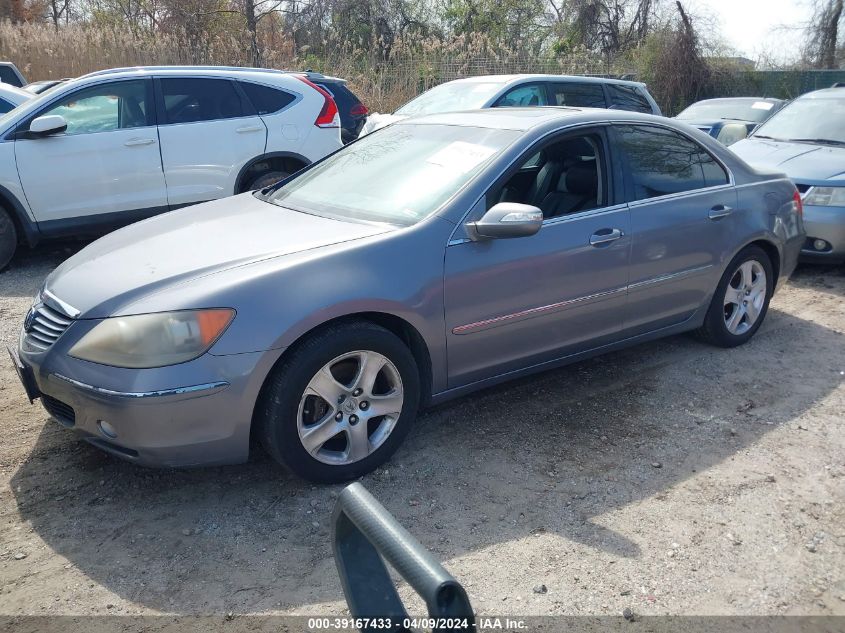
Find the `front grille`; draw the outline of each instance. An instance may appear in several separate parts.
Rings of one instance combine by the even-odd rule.
[[[796,184],[796,186],[798,190],[801,194],[804,194],[810,189],[811,185],[803,184],[798,183],[800,184]]]
[[[62,424],[66,426],[75,426],[75,410],[69,405],[48,395],[42,393],[41,396],[42,403],[49,414]]]
[[[709,134],[712,128],[711,126],[698,126],[698,129],[705,133]]]
[[[32,309],[32,314],[27,316],[25,323],[25,343],[35,350],[43,351],[49,348],[69,326],[72,322],[72,318],[57,310],[42,303],[37,303]]]

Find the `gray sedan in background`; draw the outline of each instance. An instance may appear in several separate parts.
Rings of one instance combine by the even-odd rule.
[[[55,420],[112,454],[146,465],[186,466],[247,460],[252,436],[273,456],[301,477],[328,483],[357,477],[386,461],[412,427],[419,408],[526,374],[670,334],[694,330],[711,343],[729,348],[746,342],[762,324],[773,292],[792,273],[804,238],[800,197],[785,175],[754,171],[710,137],[670,120],[637,113],[555,108],[520,108],[435,115],[403,121],[372,134],[269,189],[187,208],[116,231],[78,252],[50,275],[25,321],[19,347],[11,355],[31,399],[40,398]]]

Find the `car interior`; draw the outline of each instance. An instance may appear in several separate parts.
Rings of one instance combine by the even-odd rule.
[[[490,206],[498,202],[515,202],[535,206],[541,209],[546,219],[607,206],[607,178],[602,155],[600,138],[592,136],[582,136],[564,140],[545,147],[526,161],[520,168],[492,198]]]

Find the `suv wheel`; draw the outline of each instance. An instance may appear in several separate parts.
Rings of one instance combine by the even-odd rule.
[[[17,232],[13,220],[5,209],[0,208],[0,270],[4,269],[12,258],[17,248]]]
[[[390,457],[407,434],[418,409],[420,394],[420,381],[415,359],[406,345],[393,333],[375,324],[361,322],[332,326],[307,339],[271,374],[256,410],[262,444],[274,458],[299,476],[316,482],[333,483],[356,478],[376,468]]]
[[[248,185],[244,191],[253,191],[263,189],[274,184],[290,175],[286,172],[280,171],[268,171],[257,175]]]
[[[767,312],[774,285],[772,265],[768,255],[759,247],[749,246],[738,254],[728,266],[717,287],[703,325],[698,332],[703,339],[712,344],[723,347],[732,347],[740,345],[749,340],[761,326]]]

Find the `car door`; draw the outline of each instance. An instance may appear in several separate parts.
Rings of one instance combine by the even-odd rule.
[[[164,77],[156,80],[160,125],[161,152],[169,203],[172,208],[232,195],[239,172],[248,161],[265,153],[267,129],[261,118],[233,81],[225,78]]]
[[[741,213],[736,212],[737,194],[726,168],[698,142],[672,129],[650,124],[617,124],[612,128],[625,163],[626,195],[631,212],[631,271],[625,327],[627,335],[635,335],[683,322],[708,300],[721,274],[721,263],[729,254],[725,246],[734,244]]]
[[[544,210],[544,223],[536,235],[516,239],[452,240],[445,251],[445,301],[449,388],[456,387],[602,345],[619,338],[623,323],[630,247],[629,212],[621,197],[603,129],[594,128],[557,138],[527,151],[495,184],[470,216],[474,220],[499,201],[530,203]],[[578,171],[591,175],[576,187],[572,176]]]
[[[91,224],[120,222],[167,210],[167,199],[154,115],[151,81],[143,79],[105,82],[76,90],[55,99],[23,122],[15,141],[15,157],[20,180],[32,212],[39,223],[63,222],[71,218],[86,218]],[[61,115],[67,123],[66,132],[38,138],[26,132],[32,119],[47,115]],[[49,223],[41,228],[49,230]]]

